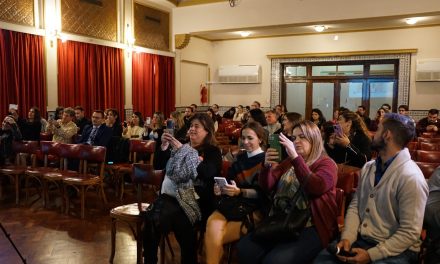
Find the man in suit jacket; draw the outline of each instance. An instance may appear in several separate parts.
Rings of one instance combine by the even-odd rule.
[[[85,127],[80,140],[76,143],[83,144],[87,144],[95,146],[107,146],[111,140],[112,134],[112,129],[105,125],[104,112],[100,110],[95,110],[92,115],[92,124]]]

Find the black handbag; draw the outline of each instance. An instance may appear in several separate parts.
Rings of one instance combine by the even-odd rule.
[[[302,186],[300,187],[292,198],[292,207],[288,214],[283,211],[269,216],[256,226],[254,233],[252,235],[253,240],[260,243],[280,243],[297,240],[303,230],[311,215],[309,202],[306,195],[304,194]],[[297,201],[302,195],[307,203],[306,208],[302,209],[297,207]]]
[[[233,196],[225,196],[218,202],[217,209],[228,221],[242,221],[250,214],[257,209],[256,202],[251,199],[241,197]]]

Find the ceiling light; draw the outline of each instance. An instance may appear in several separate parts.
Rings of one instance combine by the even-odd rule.
[[[317,32],[322,32],[327,29],[328,29],[328,27],[323,25],[316,25],[315,27],[314,25],[314,30]]]
[[[408,25],[413,25],[417,23],[419,19],[415,17],[413,18],[408,18],[405,20]]]
[[[242,36],[240,37],[248,37],[251,33],[252,32],[246,31],[241,31],[238,33]]]
[[[333,38],[333,40],[337,41],[339,38],[338,34],[337,36],[336,34]]]

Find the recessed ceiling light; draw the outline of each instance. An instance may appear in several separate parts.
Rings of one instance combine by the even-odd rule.
[[[251,33],[252,32],[246,31],[240,31],[239,33],[241,37],[248,37]]]
[[[328,29],[328,27],[323,25],[316,25],[315,27],[314,25],[314,30],[317,32],[322,32],[327,29]]]
[[[336,34],[333,38],[333,40],[337,41],[339,38],[338,34],[337,36]]]
[[[415,17],[413,18],[408,18],[405,20],[408,25],[412,25],[416,24],[419,20],[419,19]]]

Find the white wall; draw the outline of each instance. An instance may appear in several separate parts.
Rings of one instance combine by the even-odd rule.
[[[415,60],[421,58],[440,58],[440,26],[432,27],[349,33],[339,34],[339,41],[333,41],[333,34],[321,34],[301,36],[236,40],[212,42],[212,54],[211,77],[215,82],[215,74],[219,65],[242,64],[257,64],[262,66],[262,83],[255,85],[236,85],[232,84],[214,85],[211,90],[211,103],[217,103],[221,105],[234,105],[241,104],[248,105],[254,100],[260,101],[263,106],[270,106],[271,67],[270,60],[266,55],[283,54],[294,54],[328,52],[339,52],[398,49],[418,49],[418,53],[412,55],[410,85],[410,108],[415,110],[431,108],[440,108],[440,82],[430,83],[415,82]],[[202,49],[200,42],[191,42],[188,47],[181,51],[181,56],[189,60],[197,55],[193,52]],[[183,86],[181,92],[186,92]],[[203,43],[203,48],[208,44]],[[203,58],[209,62],[209,58]]]
[[[367,1],[353,0],[334,0],[330,1],[326,0],[237,0],[238,3],[236,7],[231,8],[227,1],[210,4],[177,8],[173,10],[173,29],[175,34],[196,32],[201,31],[216,30],[286,24],[307,23],[376,17],[389,16],[397,16],[420,13],[440,11],[440,1],[436,0],[389,0],[385,1],[381,0],[371,0]]]

